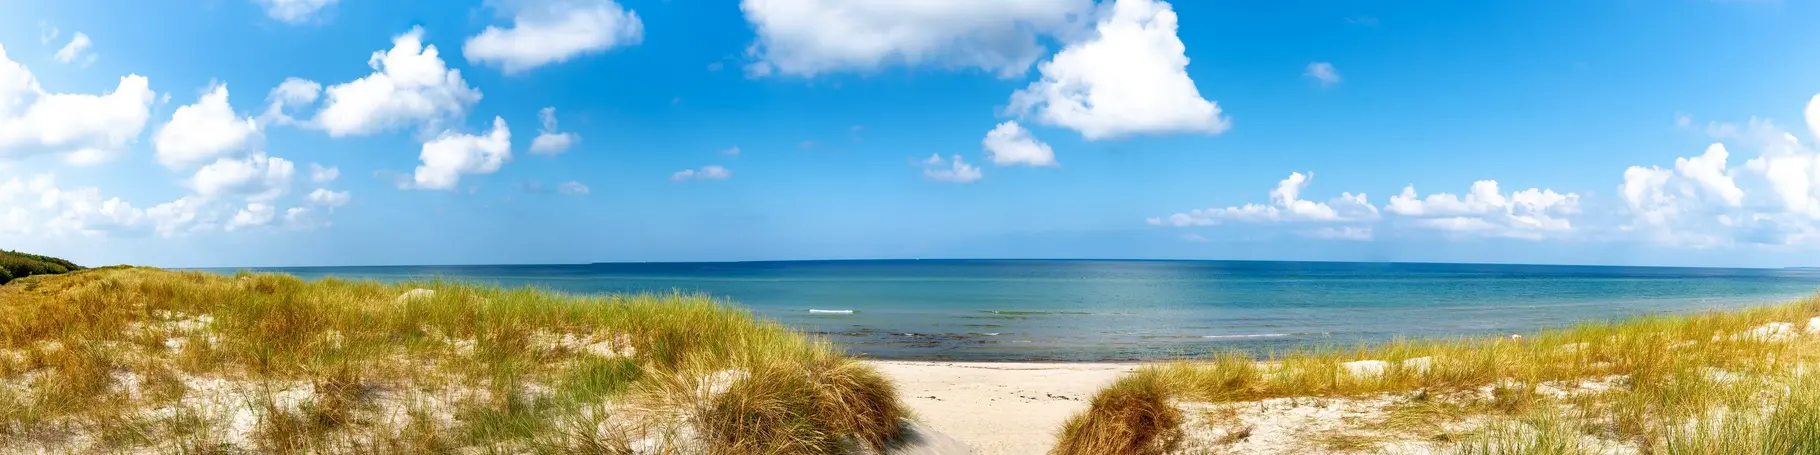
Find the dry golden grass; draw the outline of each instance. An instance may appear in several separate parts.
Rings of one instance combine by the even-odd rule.
[[[1695,454],[1742,453],[1820,453],[1820,380],[1808,373],[1820,363],[1820,334],[1803,333],[1810,319],[1820,315],[1820,299],[1810,298],[1784,305],[1688,315],[1654,315],[1616,322],[1591,322],[1514,338],[1404,341],[1343,349],[1321,348],[1276,353],[1263,360],[1239,354],[1150,366],[1101,393],[1101,398],[1129,394],[1132,381],[1154,382],[1165,400],[1176,402],[1242,403],[1281,398],[1318,397],[1375,403],[1374,419],[1353,426],[1362,431],[1306,436],[1306,444],[1336,453],[1373,453],[1386,441],[1423,441],[1437,453],[1502,454],[1598,453]],[[1059,436],[1059,446],[1119,447],[1107,432],[1080,432],[1071,427]],[[1128,404],[1097,400],[1077,421],[1091,421],[1129,413]],[[1129,445],[1104,454],[1154,453],[1150,449]],[[1347,362],[1383,360],[1381,372],[1369,366],[1347,366]]]
[[[766,453],[845,453],[862,447],[880,448],[897,438],[902,411],[890,381],[830,346],[705,297],[682,295],[575,297],[527,289],[503,289],[446,282],[389,284],[331,279],[308,282],[284,275],[242,274],[235,276],[116,267],[21,279],[0,288],[0,447],[29,451],[212,453],[250,450],[269,453],[429,453],[462,452],[630,453],[636,445],[646,452]],[[400,297],[419,287],[431,291],[415,297]]]
[[[1159,455],[1172,452],[1181,445],[1183,413],[1169,401],[1169,390],[1155,370],[1145,370],[1130,375],[1097,394],[1090,403],[1092,411],[1075,416],[1064,423],[1060,437],[1060,443],[1050,452],[1055,455],[1132,454],[1145,455]]]

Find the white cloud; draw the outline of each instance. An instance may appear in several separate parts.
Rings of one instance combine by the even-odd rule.
[[[310,230],[332,226],[332,222],[321,218],[320,212],[313,208],[309,207],[294,207],[286,210],[283,216],[284,225],[290,229],[299,230]]]
[[[1202,97],[1186,70],[1189,61],[1183,44],[1177,35],[1177,17],[1167,3],[1154,0],[1117,0],[1106,16],[1100,19],[1090,39],[1074,42],[1038,67],[1042,78],[1012,95],[1008,111],[1034,115],[1042,123],[1075,129],[1090,141],[1136,134],[1186,132],[1218,134],[1230,127],[1217,104]]]
[[[580,139],[574,133],[560,133],[556,132],[558,124],[554,107],[545,107],[539,111],[541,126],[539,135],[533,139],[530,149],[530,154],[555,155],[564,152]]]
[[[205,199],[228,195],[243,196],[249,200],[262,202],[272,200],[288,192],[296,171],[293,162],[277,157],[269,157],[262,153],[255,153],[241,159],[221,158],[199,169],[189,181],[188,186]]]
[[[176,200],[158,205],[146,210],[146,218],[151,221],[156,232],[163,237],[169,238],[186,232],[211,229],[215,225],[205,220],[205,212],[209,202],[198,196],[186,196]]]
[[[275,214],[275,210],[270,204],[255,202],[249,204],[235,214],[223,229],[227,231],[263,226],[271,222]]]
[[[319,188],[305,196],[305,201],[312,205],[331,207],[337,207],[345,205],[350,201],[351,197],[349,192],[339,192],[331,191],[323,188]]]
[[[1320,82],[1322,86],[1330,86],[1339,83],[1342,79],[1330,62],[1314,62],[1307,65],[1304,75]]]
[[[583,196],[591,193],[591,189],[584,184],[574,181],[570,181],[559,184],[558,191],[560,194],[574,196]]]
[[[150,105],[155,98],[147,78],[134,74],[123,77],[112,92],[102,95],[50,93],[43,90],[27,67],[9,59],[4,48],[0,46],[0,160],[38,153],[76,154],[69,161],[92,164],[96,158],[117,156],[140,135],[150,115]]]
[[[259,127],[252,118],[239,118],[229,104],[229,92],[225,83],[214,86],[194,104],[177,108],[170,121],[161,127],[153,137],[157,160],[166,167],[174,169],[184,168],[219,158],[231,156],[247,149],[259,135]]]
[[[313,163],[309,165],[310,173],[310,180],[315,183],[326,183],[336,180],[340,175],[339,167],[327,167]]]
[[[48,45],[60,36],[60,29],[56,27],[52,26],[45,22],[41,21],[40,24],[41,32],[39,37],[41,44]]]
[[[1809,102],[1804,111],[1806,122],[1810,132],[1816,140],[1820,140],[1820,94],[1816,94]]]
[[[1299,232],[1303,235],[1316,238],[1339,240],[1368,241],[1374,238],[1372,227],[1350,226],[1328,226]]]
[[[1722,144],[1713,143],[1702,156],[1691,158],[1677,158],[1675,164],[1676,173],[1692,180],[1710,194],[1715,195],[1728,205],[1735,207],[1742,204],[1743,192],[1735,183],[1732,177],[1726,170],[1728,153]]]
[[[1022,127],[1015,121],[1008,121],[998,125],[992,130],[988,132],[982,143],[988,157],[995,164],[1002,166],[1020,165],[1037,166],[1056,166],[1057,162],[1050,146],[1035,139],[1030,132]]]
[[[1198,209],[1161,218],[1151,218],[1147,221],[1153,225],[1183,227],[1217,225],[1226,222],[1358,222],[1374,220],[1378,218],[1378,209],[1369,203],[1366,194],[1343,193],[1325,203],[1300,199],[1301,193],[1312,181],[1312,174],[1294,172],[1270,191],[1270,205],[1252,204],[1231,207]]]
[[[740,7],[758,35],[747,54],[758,60],[747,66],[748,75],[779,74],[804,77],[831,72],[850,71],[871,72],[893,65],[983,69],[1006,78],[1023,75],[1032,64],[1048,52],[1038,38],[1069,34],[1076,26],[1070,19],[1092,12],[1093,0],[932,0],[910,1],[866,0],[743,0]]]
[[[466,41],[462,52],[471,63],[498,66],[507,74],[520,73],[540,66],[562,62],[586,53],[602,52],[613,48],[640,44],[643,36],[643,24],[635,13],[610,0],[534,0],[523,3],[513,17],[513,28],[505,29],[491,26]]]
[[[694,169],[688,169],[676,172],[671,175],[670,180],[676,182],[691,180],[724,180],[731,177],[731,171],[719,165],[710,165],[702,167],[698,170]]]
[[[261,116],[261,120],[282,125],[306,125],[284,111],[288,108],[308,106],[314,104],[320,97],[322,90],[321,84],[313,81],[293,77],[287,79],[270,91],[267,98],[269,106],[266,112]]]
[[[737,156],[741,154],[741,149],[736,146],[723,150],[721,153],[724,155],[733,156]]]
[[[134,226],[144,217],[144,212],[117,197],[104,198],[96,187],[64,188],[58,187],[52,174],[39,174],[28,180],[16,177],[0,182],[0,222],[0,232],[24,236],[37,235],[97,235]]]
[[[83,59],[85,64],[91,63],[96,59],[96,55],[88,51],[92,44],[91,40],[85,33],[77,32],[72,37],[71,41],[57,51],[54,55],[56,61],[67,64],[74,62],[79,59]]]
[[[493,129],[485,135],[472,135],[444,132],[442,136],[425,143],[420,154],[421,165],[416,168],[412,187],[422,189],[452,189],[457,185],[462,174],[490,174],[499,170],[511,157],[509,128],[503,118],[495,117],[493,124]]]
[[[1700,156],[1677,158],[1673,170],[1652,166],[1632,166],[1626,170],[1619,192],[1631,217],[1620,229],[1660,243],[1701,247],[1741,244],[1787,244],[1808,243],[1820,237],[1820,165],[1820,155],[1771,121],[1753,118],[1746,124],[1710,123],[1706,133],[1724,142],[1712,144]],[[1738,167],[1727,167],[1732,150],[1756,150],[1759,154]],[[1806,119],[1815,124],[1820,115]]]
[[[422,27],[413,27],[410,31],[393,39],[393,49],[373,53],[368,64],[375,72],[358,80],[326,87],[326,102],[317,114],[313,123],[335,137],[372,134],[411,124],[420,124],[432,128],[451,118],[463,116],[482,96],[480,91],[470,87],[457,70],[448,68],[434,45],[424,46]]]
[[[1498,182],[1491,180],[1481,180],[1474,183],[1465,197],[1447,193],[1436,193],[1423,198],[1419,196],[1413,185],[1405,187],[1399,195],[1392,196],[1384,210],[1413,220],[1415,226],[1460,233],[1497,237],[1527,238],[1534,239],[1550,234],[1571,231],[1574,227],[1566,217],[1580,213],[1579,195],[1572,193],[1562,194],[1549,189],[1532,188],[1505,195],[1500,191]]]
[[[953,155],[951,161],[945,161],[939,154],[933,154],[921,163],[924,167],[924,176],[932,180],[956,183],[971,183],[979,180],[984,176],[978,168],[963,161],[960,155]]]
[[[295,24],[305,23],[317,17],[319,13],[329,6],[334,4],[339,0],[254,0],[265,8],[268,16],[279,21]]]

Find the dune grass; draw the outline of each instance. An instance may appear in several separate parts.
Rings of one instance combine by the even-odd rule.
[[[1687,315],[1653,315],[1615,322],[1593,322],[1539,332],[1526,337],[1403,341],[1349,348],[1317,348],[1276,353],[1263,360],[1239,354],[1149,366],[1100,392],[1090,409],[1074,419],[1058,437],[1057,454],[1143,454],[1163,452],[1135,442],[1133,432],[1119,426],[1086,424],[1097,421],[1132,421],[1127,415],[1155,413],[1156,402],[1244,407],[1273,400],[1313,398],[1368,409],[1364,421],[1348,422],[1349,430],[1300,435],[1296,445],[1281,449],[1301,453],[1368,453],[1391,451],[1384,443],[1416,440],[1432,453],[1495,454],[1659,453],[1664,454],[1762,453],[1775,454],[1820,453],[1820,378],[1810,373],[1820,361],[1820,335],[1809,328],[1810,319],[1820,315],[1820,299],[1810,298],[1782,305]],[[1220,439],[1215,432],[1186,423],[1180,431],[1205,434],[1203,450],[1216,453],[1244,437]],[[1144,401],[1115,398],[1144,394]]]
[[[386,283],[329,279],[308,282],[287,275],[243,274],[232,276],[121,266],[22,279],[0,288],[0,446],[34,451],[205,453],[248,451],[268,453],[845,453],[882,448],[897,437],[902,410],[890,381],[829,345],[705,297],[671,294],[594,297],[565,296],[531,289],[503,289],[448,282]]]

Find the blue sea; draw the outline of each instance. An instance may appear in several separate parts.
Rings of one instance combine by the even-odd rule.
[[[390,281],[443,278],[589,294],[681,291],[711,295],[803,331],[824,335],[854,352],[874,358],[979,360],[1147,360],[1199,356],[1234,350],[1258,354],[1298,346],[1343,346],[1408,337],[1452,337],[1519,333],[1581,321],[1668,312],[1687,312],[1781,302],[1813,294],[1820,285],[1820,270],[1381,263],[1039,260],[871,260],[713,263],[624,263],[577,265],[423,266],[272,268],[249,270],[287,273],[310,279],[332,276]]]

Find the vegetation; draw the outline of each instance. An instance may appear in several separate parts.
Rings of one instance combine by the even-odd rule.
[[[37,275],[61,274],[83,269],[81,267],[68,261],[58,258],[5,250],[0,250],[0,285],[4,285],[12,280]]]
[[[29,452],[284,453],[839,453],[881,449],[897,438],[903,415],[891,381],[820,340],[811,339],[705,297],[672,294],[574,298],[531,289],[502,289],[443,282],[392,284],[331,279],[307,282],[287,275],[241,274],[236,276],[118,267],[32,278],[0,288],[0,446]]]
[[[1344,453],[1407,452],[1412,440],[1428,453],[1513,454],[1643,453],[1648,454],[1820,454],[1820,377],[1811,373],[1820,357],[1819,297],[1777,306],[1690,315],[1654,315],[1617,322],[1588,323],[1522,337],[1398,342],[1345,349],[1310,349],[1274,354],[1264,361],[1234,354],[1147,367],[1100,392],[1089,409],[1065,426],[1054,454],[1160,454],[1159,435],[1176,435],[1167,428],[1134,431],[1146,425],[1168,426],[1171,410],[1156,410],[1158,401],[1223,417],[1179,420],[1184,446],[1208,453],[1238,450],[1253,433],[1267,430],[1264,417],[1247,420],[1239,415],[1256,410],[1319,407],[1350,412],[1346,421],[1312,426],[1295,435],[1296,447],[1278,447],[1285,452]]]

